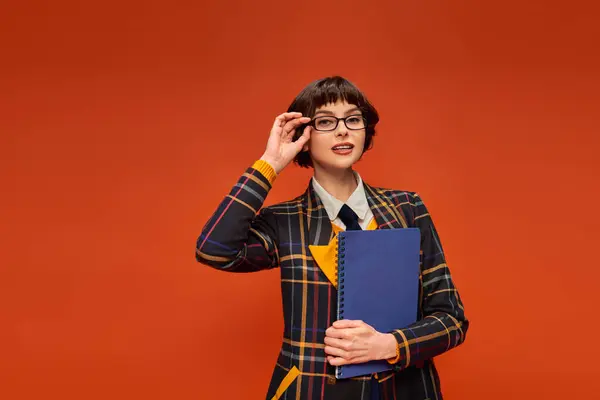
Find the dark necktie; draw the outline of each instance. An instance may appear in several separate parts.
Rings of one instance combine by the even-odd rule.
[[[346,230],[362,230],[359,224],[357,215],[348,205],[344,204],[340,210],[338,216],[346,226]]]

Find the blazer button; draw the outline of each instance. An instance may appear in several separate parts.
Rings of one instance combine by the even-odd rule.
[[[328,376],[327,381],[328,384],[332,385],[336,383],[336,378],[331,376]]]

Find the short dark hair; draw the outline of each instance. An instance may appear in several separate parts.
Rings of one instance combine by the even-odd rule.
[[[379,116],[376,110],[363,93],[351,82],[340,76],[333,76],[317,80],[306,86],[296,97],[290,105],[287,112],[300,112],[304,116],[312,118],[319,107],[341,100],[358,107],[367,121],[367,125],[365,135],[365,142],[363,152],[371,148],[373,143],[373,137],[375,134],[375,127],[379,120]],[[312,167],[312,161],[307,151],[302,151],[295,157],[294,162],[300,166],[305,168]],[[297,140],[303,133],[304,125],[296,129],[293,140]]]

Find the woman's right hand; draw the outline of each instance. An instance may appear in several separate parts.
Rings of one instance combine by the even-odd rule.
[[[302,135],[298,140],[292,141],[296,128],[300,125],[310,122],[310,118],[304,117],[298,112],[282,113],[275,119],[267,144],[265,152],[261,158],[272,166],[278,174],[287,166],[304,147],[310,138],[311,126],[306,126]]]

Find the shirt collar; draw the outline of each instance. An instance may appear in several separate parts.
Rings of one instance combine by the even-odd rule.
[[[355,212],[360,220],[364,220],[367,214],[369,207],[366,196],[362,179],[357,171],[353,171],[354,174],[358,183],[356,188],[345,203]],[[313,175],[312,180],[313,187],[316,193],[319,197],[331,221],[336,219],[340,210],[344,203],[327,192],[318,182]]]

